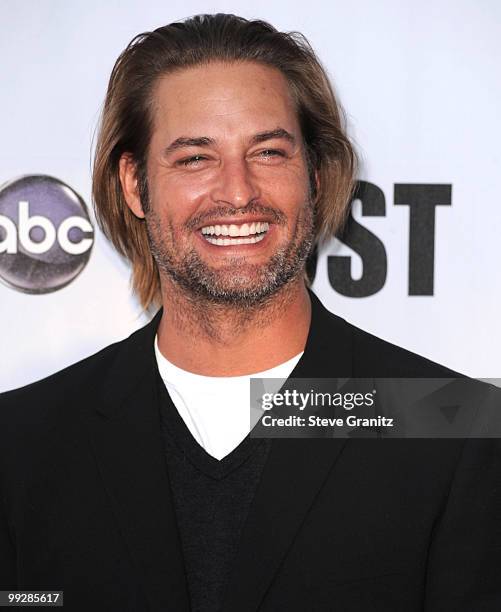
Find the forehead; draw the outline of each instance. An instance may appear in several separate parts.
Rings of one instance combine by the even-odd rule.
[[[288,83],[285,77],[279,70],[262,64],[244,61],[227,63],[216,62],[201,66],[189,67],[161,77],[156,84],[153,97],[153,111],[154,127],[173,137],[183,134],[212,135],[221,137],[241,134],[245,132],[271,130],[280,127],[293,132],[298,132],[297,114]]]

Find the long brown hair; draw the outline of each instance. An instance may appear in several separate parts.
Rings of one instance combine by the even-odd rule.
[[[160,285],[158,269],[149,247],[144,220],[136,218],[125,202],[120,183],[118,168],[122,153],[130,153],[136,165],[140,190],[146,191],[146,161],[152,126],[151,102],[153,89],[159,77],[175,70],[216,61],[254,61],[279,69],[287,79],[296,104],[310,172],[311,188],[315,203],[316,235],[317,244],[334,234],[343,222],[352,193],[356,168],[356,156],[345,131],[345,117],[323,68],[305,37],[299,33],[282,33],[264,21],[247,19],[229,14],[197,15],[197,16],[137,35],[118,58],[111,74],[98,133],[93,170],[93,200],[97,220],[102,230],[120,253],[129,259],[132,265],[132,285],[145,309],[160,302]],[[315,172],[319,175],[318,188],[314,178]]]

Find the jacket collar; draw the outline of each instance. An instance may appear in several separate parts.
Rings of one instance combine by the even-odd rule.
[[[99,390],[103,401],[96,405],[96,410],[104,416],[110,418],[118,414],[124,401],[131,396],[144,385],[145,381],[152,385],[152,376],[157,368],[154,350],[154,340],[163,311],[162,307],[153,317],[149,323],[118,344],[119,350],[108,372],[102,373],[102,384]]]
[[[333,314],[325,308],[317,296],[309,289],[312,311],[310,327],[303,355],[292,373],[290,378],[347,378],[352,376],[353,364],[353,356],[352,337],[350,326],[341,318]]]
[[[352,337],[348,324],[341,318],[328,311],[312,291],[308,290],[311,302],[311,322],[303,355],[291,374],[291,378],[315,378],[348,377],[352,376],[353,360]],[[119,409],[122,401],[134,393],[135,389],[157,369],[154,351],[154,340],[163,312],[162,307],[147,325],[137,331],[124,341],[110,371],[106,375],[106,380],[103,392],[103,402],[95,408],[105,416],[112,417]]]

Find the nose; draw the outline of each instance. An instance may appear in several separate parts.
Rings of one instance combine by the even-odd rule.
[[[222,164],[215,180],[215,184],[211,194],[213,201],[219,204],[224,204],[229,205],[235,208],[240,208],[244,207],[252,201],[260,197],[260,192],[256,177],[252,175],[251,171],[247,164],[245,159],[235,159],[230,161],[226,161]]]

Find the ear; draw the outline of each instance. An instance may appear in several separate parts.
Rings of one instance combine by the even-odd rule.
[[[144,218],[145,216],[140,199],[139,188],[137,174],[137,166],[130,153],[123,153],[119,161],[119,176],[122,189],[127,205],[136,217],[140,218]]]

